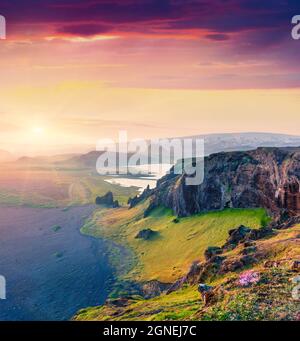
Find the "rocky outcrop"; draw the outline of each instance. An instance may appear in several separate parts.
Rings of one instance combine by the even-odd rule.
[[[172,209],[177,216],[186,216],[201,212],[213,210],[221,210],[225,208],[265,208],[277,223],[300,215],[300,147],[298,148],[261,148],[251,151],[222,153],[211,155],[205,158],[204,181],[199,185],[186,185],[187,174],[176,175],[173,168],[170,173],[158,181],[157,186],[154,190],[149,191],[147,195],[152,198],[151,203],[151,208],[161,205]]]
[[[113,193],[109,191],[105,195],[101,197],[97,197],[95,201],[96,204],[99,205],[103,205],[114,208],[118,208],[119,206],[119,202],[116,200],[114,200]]]
[[[272,236],[273,232],[271,228],[263,228],[255,230],[242,225],[236,229],[229,230],[229,236],[223,247],[217,247],[211,246],[206,249],[204,253],[205,258],[204,262],[197,261],[193,262],[187,274],[178,280],[170,286],[166,293],[169,294],[181,288],[186,284],[193,285],[203,282],[217,275],[223,275],[229,272],[234,272],[250,265],[252,265],[266,258],[266,253],[258,250],[255,244],[255,241]],[[229,259],[223,254],[235,248],[239,245],[243,246],[241,253],[233,258]],[[298,263],[297,263],[294,267],[298,267]]]
[[[213,257],[222,253],[223,252],[222,248],[218,247],[208,247],[205,251],[204,255],[206,260],[208,261],[209,260]]]
[[[129,305],[130,301],[128,298],[119,298],[115,299],[107,299],[105,303],[107,306],[118,307],[127,307],[125,306]]]
[[[129,208],[133,208],[134,207],[150,196],[155,192],[149,188],[151,187],[148,185],[146,189],[142,192],[143,193],[132,198],[129,198],[128,201]]]
[[[138,239],[140,239],[149,240],[153,238],[158,234],[157,232],[152,230],[149,227],[148,229],[144,229],[138,232],[138,233],[135,238]]]
[[[267,227],[265,228],[255,229],[251,229],[242,225],[241,226],[235,229],[230,230],[229,232],[229,236],[226,241],[226,242],[223,247],[224,250],[230,250],[236,247],[239,243],[244,243],[246,248],[253,247],[253,241],[267,237],[273,234],[273,233],[272,229]]]

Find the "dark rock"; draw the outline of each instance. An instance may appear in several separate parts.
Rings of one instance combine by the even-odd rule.
[[[265,238],[270,236],[273,235],[274,232],[273,232],[272,228],[261,228],[259,229],[251,229],[249,235],[247,237],[248,240],[252,240],[253,241]]]
[[[255,245],[256,244],[252,241],[247,241],[245,242],[244,243],[244,247],[250,247]]]
[[[254,256],[248,255],[246,255],[242,257],[241,256],[240,260],[243,264],[245,266],[251,265],[257,262],[257,260]]]
[[[115,200],[113,203],[113,208],[119,208],[120,206],[118,200]]]
[[[106,301],[106,305],[116,307],[125,307],[129,305],[129,300],[126,298],[118,298],[116,299],[107,299]]]
[[[222,253],[222,248],[218,247],[215,247],[211,246],[213,247],[208,247],[205,251],[204,255],[206,260],[208,260],[212,258],[213,256],[218,255]]]
[[[95,201],[96,204],[99,205],[104,205],[110,207],[115,208],[119,207],[119,203],[116,199],[116,201],[114,201],[113,193],[109,191],[104,196],[100,197],[98,196]]]
[[[213,256],[212,258],[202,265],[202,268],[199,277],[199,281],[203,281],[219,273],[219,272],[221,268],[222,264],[226,257],[217,256]]]
[[[221,256],[216,255],[212,257],[212,259],[211,257],[207,263],[208,264],[216,264],[220,265],[226,258],[227,257],[223,257]]]
[[[238,244],[243,243],[248,245],[252,245],[254,241],[268,237],[269,237],[273,234],[273,230],[270,228],[251,229],[242,225],[239,228],[235,229],[229,231],[229,236],[226,242],[223,247],[224,250],[231,250],[237,246]]]
[[[240,269],[244,267],[244,264],[239,260],[234,260],[230,261],[227,261],[223,263],[220,269],[220,274],[223,274],[229,272],[233,272]]]
[[[226,251],[226,249],[231,249],[238,245],[241,242],[245,241],[246,238],[249,234],[251,230],[251,229],[242,225],[236,229],[233,229],[229,231],[229,237],[228,237],[226,242],[223,247]]]
[[[148,228],[149,229],[144,229],[140,231],[139,232],[136,236],[135,238],[140,239],[149,240],[156,236],[158,234],[157,232],[152,230]]]
[[[300,216],[290,217],[286,214],[278,220],[273,222],[271,225],[271,227],[278,229],[286,229],[294,226],[300,223]]]
[[[133,208],[134,207],[140,203],[147,198],[150,197],[153,192],[153,190],[151,190],[149,184],[145,190],[144,190],[142,194],[133,198],[129,198],[128,200],[129,208]]]
[[[257,251],[257,247],[255,246],[249,246],[251,247],[247,247],[242,250],[242,254],[245,255],[247,255],[255,253]]]

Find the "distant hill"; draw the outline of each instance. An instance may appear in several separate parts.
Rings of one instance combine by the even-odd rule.
[[[288,135],[283,134],[265,133],[247,132],[249,133],[235,133],[213,134],[190,136],[186,138],[200,138],[204,139],[205,143],[205,154],[209,155],[214,153],[230,151],[242,151],[251,150],[255,149],[259,147],[300,147],[300,136]]]
[[[204,139],[205,145],[205,155],[209,155],[214,153],[232,151],[242,151],[253,150],[259,147],[284,147],[288,146],[295,147],[300,147],[300,136],[266,133],[250,133],[237,133],[215,134],[199,135],[183,137],[178,137],[178,139],[193,138],[197,138]],[[18,163],[30,165],[53,164],[59,167],[95,168],[97,160],[104,152],[95,150],[84,154],[64,154],[51,156],[29,157],[22,157],[17,160]],[[158,155],[153,162],[158,163]],[[128,157],[132,157],[132,151],[130,152]],[[149,149],[144,152],[148,153]],[[1,151],[0,153],[0,161],[1,159]]]
[[[230,151],[240,151],[253,150],[259,147],[288,147],[286,146],[296,147],[300,147],[300,136],[296,136],[280,134],[264,133],[229,133],[225,134],[212,134],[181,137],[177,138],[182,140],[186,138],[195,139],[204,139],[205,145],[205,154],[209,155],[214,153]],[[94,167],[99,156],[102,155],[103,151],[93,151],[82,155],[77,155],[69,160],[67,161],[72,164],[81,165],[87,167]],[[131,153],[129,157],[133,154]]]
[[[67,165],[82,168],[95,168],[98,158],[105,152],[103,151],[92,151],[90,152],[85,154],[79,155],[77,155],[69,159],[67,159],[58,163],[58,164],[63,165]],[[108,152],[108,155],[112,156],[113,159],[115,155],[116,154],[112,152]],[[128,158],[129,158],[133,155],[132,153],[128,153]],[[116,157],[117,163],[118,165],[118,157]]]
[[[59,155],[49,156],[45,156],[31,157],[25,156],[21,157],[15,161],[17,164],[37,166],[40,165],[47,165],[51,164],[51,165],[63,162],[70,159],[74,157],[78,154],[57,154]]]

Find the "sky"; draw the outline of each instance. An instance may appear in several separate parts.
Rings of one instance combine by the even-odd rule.
[[[7,28],[7,40],[0,40],[0,148],[14,152],[32,154],[89,148],[102,138],[117,138],[119,130],[127,130],[130,138],[170,137],[212,133],[253,131],[299,134],[300,118],[300,40],[293,40],[291,36],[291,18],[300,13],[300,2],[296,0],[152,0],[14,0],[0,0],[0,14],[6,18]]]

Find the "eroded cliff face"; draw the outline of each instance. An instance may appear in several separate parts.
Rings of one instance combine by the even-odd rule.
[[[290,217],[300,215],[300,147],[298,148],[259,148],[255,150],[246,152],[234,152],[214,154],[205,159],[205,171],[204,182],[198,186],[187,186],[185,180],[188,174],[176,175],[171,173],[159,180],[156,188],[150,194],[152,206],[163,205],[172,209],[179,216],[185,216],[200,212],[228,208],[254,208],[258,207],[265,208],[274,219],[280,220],[283,216]]]

